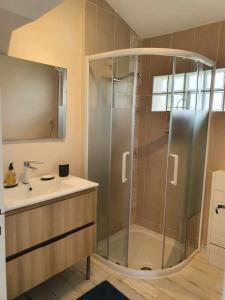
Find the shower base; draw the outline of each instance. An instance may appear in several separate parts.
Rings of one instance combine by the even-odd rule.
[[[130,226],[128,260],[128,268],[123,266],[124,264],[126,252],[126,245],[124,242],[124,237],[127,232],[121,231],[116,233],[110,237],[109,244],[109,258],[108,260],[98,255],[94,255],[96,259],[112,269],[132,277],[147,278],[155,278],[162,277],[182,269],[199,251],[197,250],[188,258],[179,263],[175,258],[179,257],[180,244],[172,238],[166,238],[165,247],[165,262],[168,268],[162,270],[162,255],[163,235],[147,229],[138,225],[134,224]],[[175,267],[170,267],[170,263],[172,266],[174,263],[178,263]],[[105,240],[101,245],[106,245]],[[100,245],[101,253],[104,252]]]

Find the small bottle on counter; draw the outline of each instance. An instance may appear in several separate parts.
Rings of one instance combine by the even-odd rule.
[[[12,187],[17,185],[17,181],[16,172],[14,170],[13,163],[10,163],[9,166],[4,182],[5,187]]]

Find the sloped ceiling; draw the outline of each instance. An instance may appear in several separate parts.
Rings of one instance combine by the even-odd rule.
[[[7,53],[11,35],[12,31],[19,27],[20,27],[30,22],[35,20],[52,9],[64,0],[0,0],[0,53]]]
[[[0,8],[24,17],[30,19],[34,20],[46,13],[50,10],[55,7],[62,2],[64,1],[62,0],[1,0],[0,3]]]
[[[115,10],[136,32],[140,37],[145,38],[166,34],[209,23],[217,21],[225,20],[225,0],[106,0]]]

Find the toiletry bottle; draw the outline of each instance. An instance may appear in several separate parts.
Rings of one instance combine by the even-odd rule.
[[[11,186],[16,185],[17,181],[16,174],[14,170],[13,163],[10,163],[7,174],[6,173],[5,183],[7,186]]]

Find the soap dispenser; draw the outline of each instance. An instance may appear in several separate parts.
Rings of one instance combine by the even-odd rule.
[[[17,185],[17,181],[16,174],[14,170],[13,163],[10,163],[9,166],[5,179],[4,183],[5,187],[12,187]]]

